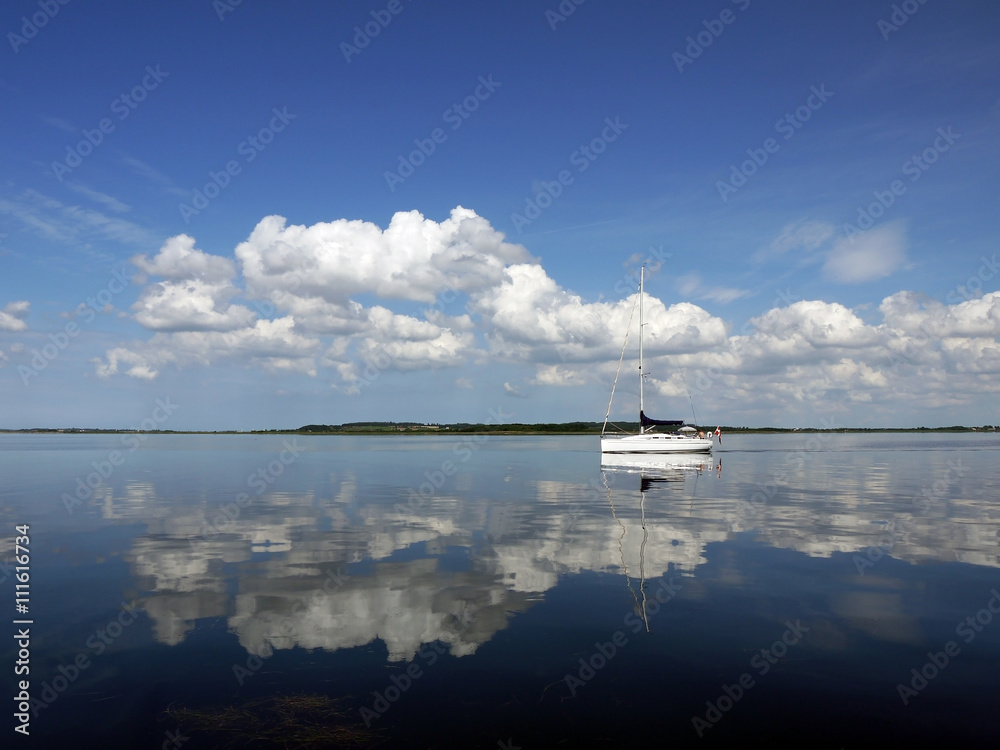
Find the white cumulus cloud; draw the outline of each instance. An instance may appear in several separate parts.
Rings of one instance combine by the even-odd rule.
[[[21,300],[8,303],[0,312],[0,330],[13,331],[22,331],[27,329],[27,325],[23,319],[30,312],[30,302]]]
[[[367,222],[343,219],[311,226],[290,226],[278,215],[263,219],[229,257],[205,254],[187,234],[169,239],[154,256],[136,255],[132,262],[147,276],[132,311],[135,320],[153,332],[148,339],[118,344],[96,362],[97,374],[152,379],[167,367],[243,366],[274,375],[323,376],[341,393],[361,393],[387,373],[429,373],[452,368],[448,381],[463,389],[472,388],[474,371],[503,365],[505,394],[531,398],[530,387],[573,388],[594,397],[615,378],[626,328],[631,331],[618,391],[634,401],[638,294],[591,302],[559,284],[522,246],[512,244],[473,211],[459,207],[439,223],[412,212],[397,213],[385,229]],[[820,299],[778,303],[730,334],[723,319],[693,302],[668,303],[646,292],[643,338],[648,397],[664,400],[664,411],[686,410],[688,394],[694,393],[699,412],[718,418],[735,411],[751,422],[755,416],[780,414],[807,424],[857,408],[871,420],[907,409],[951,407],[1000,389],[994,376],[1000,371],[1000,291],[950,305],[907,290],[855,308]],[[881,226],[849,241],[832,239],[830,227],[817,221],[786,226],[770,251],[777,256],[795,251],[826,261],[826,272],[849,284],[891,273],[905,262],[905,240],[901,224]],[[722,305],[741,291],[709,288],[695,272],[676,279],[686,292]],[[15,302],[0,311],[0,330],[23,330],[28,302]],[[603,413],[603,397],[593,399],[593,410]]]
[[[131,258],[131,263],[147,274],[175,280],[198,280],[208,283],[215,283],[232,280],[236,271],[234,262],[227,258],[209,254],[195,247],[195,239],[189,235],[181,234],[168,239],[152,259],[141,253]]]
[[[432,303],[444,291],[472,292],[498,283],[507,264],[533,260],[524,247],[504,242],[504,236],[473,211],[458,206],[445,221],[438,223],[414,211],[396,213],[385,231],[373,223],[345,219],[308,226],[287,226],[284,217],[272,216],[264,218],[236,251],[250,293],[265,298],[279,290],[343,305],[353,295],[368,292],[385,299],[401,299]]]

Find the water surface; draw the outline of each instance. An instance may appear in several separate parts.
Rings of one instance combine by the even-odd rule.
[[[60,743],[109,748],[291,746],[466,747],[631,746],[652,736],[674,745],[769,743],[782,746],[934,745],[997,741],[996,702],[1000,681],[999,439],[995,433],[726,435],[714,455],[646,466],[602,466],[596,437],[470,436],[309,437],[210,435],[0,435],[0,558],[13,566],[15,525],[31,525],[31,693],[36,702],[27,745]],[[0,571],[0,594],[15,619],[13,569]],[[13,697],[16,649],[3,648],[4,686]]]

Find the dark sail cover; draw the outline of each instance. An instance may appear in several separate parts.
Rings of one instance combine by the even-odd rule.
[[[683,420],[658,420],[647,417],[642,410],[640,412],[640,423],[642,427],[653,426],[674,426],[672,427],[680,426],[684,424]]]

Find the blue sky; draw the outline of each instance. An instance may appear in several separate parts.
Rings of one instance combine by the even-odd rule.
[[[603,419],[635,290],[636,268],[647,263],[648,412],[664,418],[690,418],[731,425],[932,425],[996,423],[1000,336],[998,169],[1000,165],[1000,8],[989,2],[610,2],[255,2],[89,3],[9,2],[0,13],[0,87],[5,115],[0,120],[0,426],[131,427],[154,414],[157,398],[177,405],[161,426],[168,429],[257,429],[364,420],[467,421],[563,421]],[[625,420],[636,412],[635,352],[630,350],[611,416]]]

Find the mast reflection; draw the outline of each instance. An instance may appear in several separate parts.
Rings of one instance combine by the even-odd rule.
[[[618,551],[628,590],[634,602],[633,611],[642,618],[646,631],[650,632],[646,589],[645,556],[649,535],[646,518],[646,494],[659,485],[669,486],[681,483],[692,474],[696,477],[713,470],[717,478],[721,478],[722,462],[721,457],[713,464],[711,455],[670,455],[602,454],[602,477],[612,515],[621,531],[618,537]],[[624,550],[624,540],[628,531],[618,512],[611,487],[614,477],[618,475],[639,474],[639,523],[642,533],[639,549],[638,573],[639,581],[638,592],[634,589]]]

